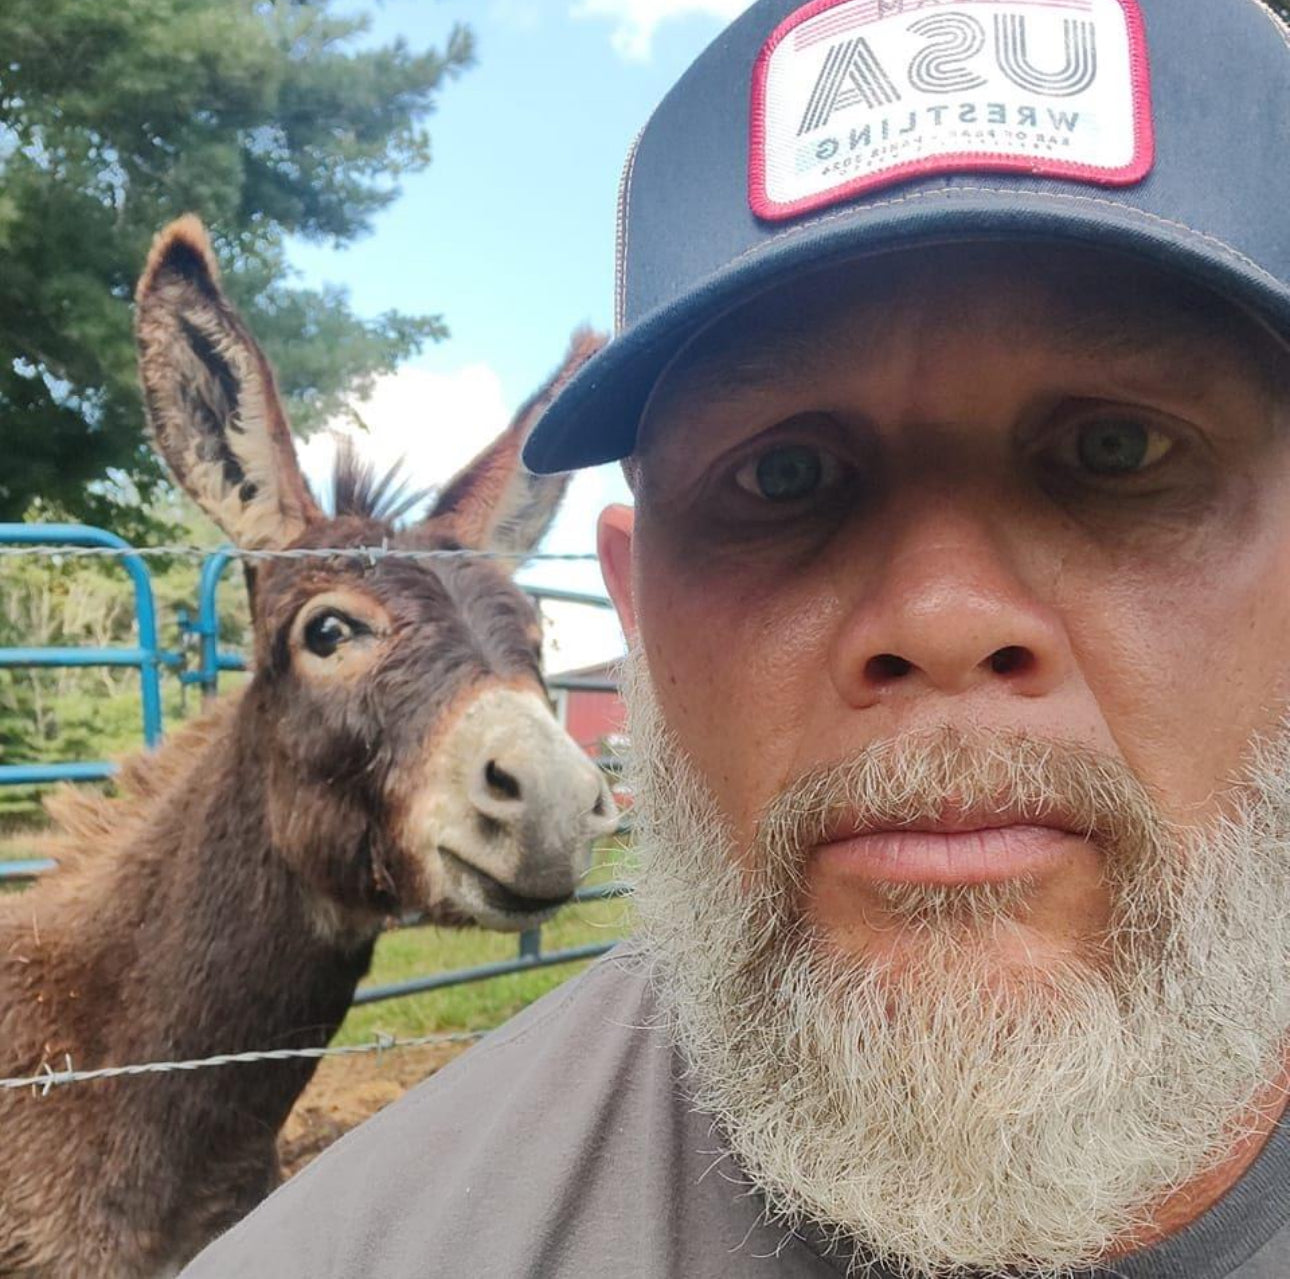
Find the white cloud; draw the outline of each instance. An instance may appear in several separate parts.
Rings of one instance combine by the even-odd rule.
[[[696,15],[706,15],[729,21],[748,8],[752,0],[576,0],[571,10],[572,17],[610,19],[614,24],[611,40],[614,48],[626,60],[647,61],[651,55],[653,38],[658,27],[667,20]]]
[[[512,413],[497,373],[486,363],[474,363],[443,374],[408,365],[378,380],[368,400],[355,406],[367,430],[356,429],[349,421],[338,421],[300,446],[301,463],[311,485],[327,505],[337,433],[352,435],[361,456],[372,461],[380,473],[400,460],[411,489],[439,487],[504,429]],[[612,612],[585,606],[550,604],[543,610],[549,620],[546,653],[548,671],[570,669],[605,661],[623,651],[622,636]],[[630,500],[618,468],[604,467],[577,474],[542,549],[563,554],[594,553],[596,517],[605,504]],[[596,595],[605,593],[597,564],[588,562],[538,562],[522,570],[523,581]]]
[[[333,423],[330,430],[315,435],[301,447],[302,464],[313,487],[326,503],[330,493],[330,478],[337,433],[353,436],[360,454],[382,471],[400,461],[412,488],[440,486],[503,429],[510,415],[498,374],[487,364],[475,363],[444,374],[408,365],[378,380],[369,399],[354,406],[367,430],[358,429],[345,419]]]

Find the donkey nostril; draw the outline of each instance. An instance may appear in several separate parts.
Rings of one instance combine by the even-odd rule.
[[[484,774],[486,784],[491,795],[495,798],[505,800],[518,800],[521,796],[521,787],[518,779],[497,764],[496,760],[490,760],[486,763]]]
[[[603,816],[605,812],[605,802],[603,792],[596,800],[592,810],[593,815],[598,816]]]
[[[879,654],[869,660],[866,666],[866,675],[871,682],[880,683],[888,680],[901,678],[911,673],[912,665],[908,660],[894,654]]]

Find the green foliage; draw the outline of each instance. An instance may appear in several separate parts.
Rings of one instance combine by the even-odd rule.
[[[10,763],[47,763],[115,758],[142,747],[140,677],[133,668],[43,669],[0,669],[0,759]],[[45,555],[0,558],[0,646],[46,647],[51,646],[106,647],[134,646],[138,642],[133,587],[124,570],[113,561],[91,558],[60,561]],[[179,610],[196,611],[200,560],[178,557],[172,561],[149,560],[162,646],[180,651]],[[222,647],[245,651],[249,629],[247,597],[239,572],[229,569],[219,600]],[[224,539],[201,515],[189,515],[184,507],[161,507],[156,513],[184,543],[214,547]],[[172,671],[162,678],[164,722],[170,729],[199,706],[200,693],[184,687]],[[35,793],[24,788],[0,787],[0,820],[35,810]]]
[[[355,47],[368,20],[332,14],[330,0],[6,0],[0,7],[0,432],[7,460],[0,478],[0,519],[21,519],[38,496],[90,522],[122,529],[161,488],[161,469],[143,443],[131,332],[130,297],[152,235],[174,215],[196,211],[211,227],[230,291],[275,364],[297,429],[307,431],[338,410],[345,395],[447,331],[438,316],[389,313],[368,321],[351,313],[344,290],[293,288],[282,251],[286,234],[341,243],[358,236],[398,193],[398,178],[429,163],[429,140],[423,124],[446,77],[460,73],[473,59],[469,32],[457,27],[442,50],[414,53],[401,40],[381,48]]]

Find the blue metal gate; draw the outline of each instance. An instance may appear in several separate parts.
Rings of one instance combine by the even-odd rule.
[[[79,524],[26,524],[0,523],[0,545],[63,546],[82,548],[107,548],[121,553],[116,557],[133,582],[139,645],[135,647],[0,648],[0,668],[27,667],[134,667],[140,671],[143,740],[150,748],[160,743],[162,732],[160,673],[163,664],[178,661],[178,655],[163,653],[158,642],[156,615],[151,576],[142,557],[134,553],[123,539],[107,531]],[[62,781],[103,780],[115,771],[108,761],[43,764],[0,764],[0,785],[35,784]]]

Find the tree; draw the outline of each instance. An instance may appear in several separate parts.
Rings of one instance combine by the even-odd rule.
[[[352,314],[344,290],[293,288],[283,253],[286,235],[343,244],[370,229],[372,216],[398,194],[398,178],[429,163],[429,140],[423,125],[444,82],[472,63],[470,32],[456,26],[442,49],[414,54],[402,40],[377,49],[360,43],[367,18],[332,15],[333,0],[5,0],[0,7],[0,442],[0,520],[21,518],[35,497],[69,514],[129,532],[148,526],[139,508],[152,500],[163,476],[144,442],[131,336],[131,295],[152,235],[173,216],[192,210],[212,229],[231,293],[275,363],[295,425],[306,432],[338,410],[345,397],[446,331],[440,317],[389,312],[369,321]]]

